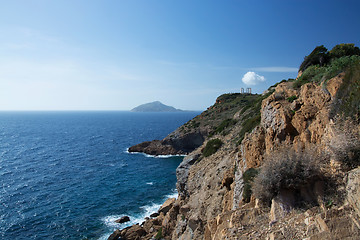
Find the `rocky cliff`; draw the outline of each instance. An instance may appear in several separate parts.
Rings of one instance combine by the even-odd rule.
[[[352,58],[339,68],[335,61],[328,65],[306,70],[295,80],[284,81],[272,87],[263,95],[226,94],[219,97],[212,107],[171,134],[164,140],[145,144],[137,150],[142,151],[148,146],[169,146],[163,153],[189,153],[177,169],[177,187],[179,194],[178,199],[169,199],[159,211],[158,216],[147,220],[142,224],[117,231],[108,239],[279,239],[360,239],[360,127],[359,123],[360,83],[360,58]],[[198,141],[185,147],[182,145],[188,134],[198,134]],[[153,154],[159,153],[154,149]]]

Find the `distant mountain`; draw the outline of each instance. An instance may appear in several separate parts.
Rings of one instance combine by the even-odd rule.
[[[175,107],[165,105],[159,101],[155,101],[155,102],[148,103],[140,105],[136,107],[131,110],[133,112],[181,112],[182,110],[174,108]]]

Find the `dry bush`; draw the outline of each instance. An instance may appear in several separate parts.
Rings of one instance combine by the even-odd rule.
[[[291,147],[283,148],[265,157],[265,161],[258,174],[254,179],[252,186],[253,195],[264,203],[268,203],[284,189],[290,190],[295,192],[300,190],[301,187],[315,182],[322,179],[323,175],[321,170],[321,166],[324,161],[324,158],[313,150],[297,152]]]
[[[332,154],[334,158],[342,163],[345,168],[351,169],[356,167],[360,165],[360,126],[356,122],[356,121],[350,118],[345,119],[339,116],[337,116],[334,121],[330,126],[331,136],[326,141]]]

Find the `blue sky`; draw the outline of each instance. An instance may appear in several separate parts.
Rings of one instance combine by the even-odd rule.
[[[218,0],[108,0],[104,1],[78,0],[51,1],[47,0],[0,0],[0,110],[128,110],[140,104],[157,100],[177,108],[193,110],[202,110],[213,104],[217,96],[230,92],[239,92],[241,87],[251,87],[253,92],[260,93],[281,79],[296,78],[298,68],[304,57],[317,46],[323,44],[329,49],[340,43],[354,43],[360,47],[360,22],[360,1],[328,1],[286,0],[282,1]]]

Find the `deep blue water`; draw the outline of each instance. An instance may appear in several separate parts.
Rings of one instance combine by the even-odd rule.
[[[106,239],[115,228],[122,228],[128,226],[114,223],[114,220],[124,215],[129,215],[132,220],[129,224],[142,221],[145,216],[157,210],[160,204],[170,195],[174,195],[176,179],[175,170],[183,157],[157,158],[150,157],[140,154],[130,154],[125,151],[130,146],[148,140],[161,139],[178,127],[198,114],[198,112],[170,113],[93,112],[0,112],[0,239]]]

